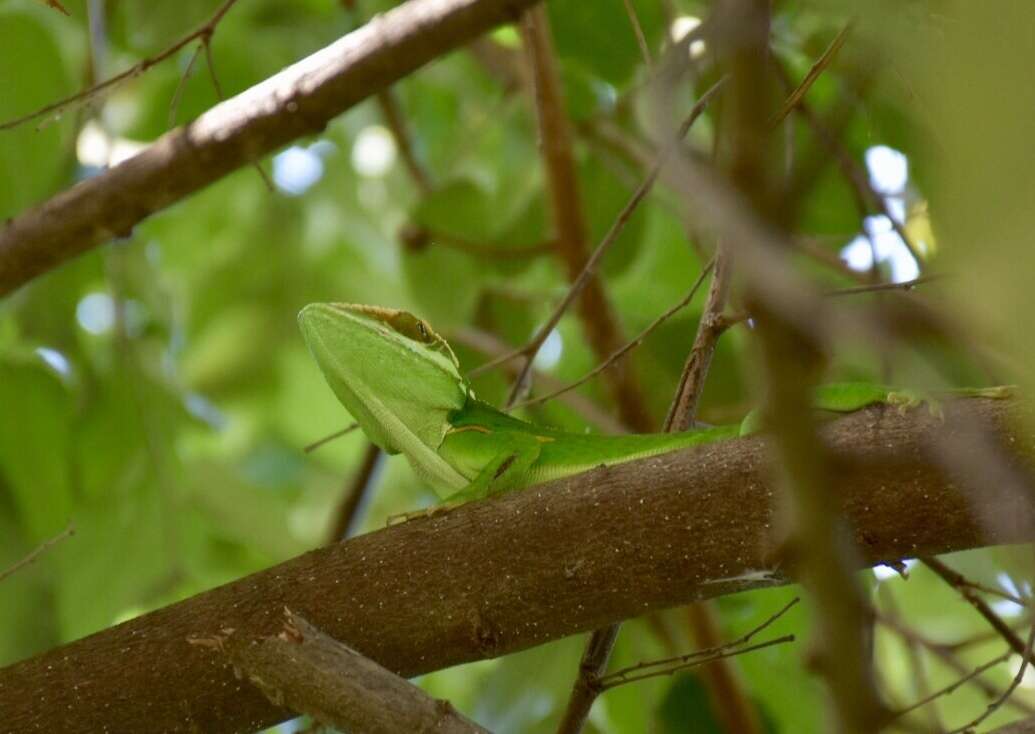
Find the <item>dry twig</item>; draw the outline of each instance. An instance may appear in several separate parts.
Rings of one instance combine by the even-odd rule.
[[[155,55],[142,60],[128,69],[87,89],[45,106],[31,113],[0,123],[0,131],[13,128],[23,124],[46,116],[59,114],[71,106],[88,102],[105,92],[128,80],[136,77],[169,58],[196,39],[200,40],[207,50],[209,42],[217,26],[237,0],[225,0],[208,20],[197,28],[179,39],[162,51]]]
[[[26,556],[8,568],[0,571],[0,582],[1,582],[23,568],[35,562],[41,555],[54,546],[76,533],[73,525],[69,525],[65,530],[42,543]]]
[[[559,71],[545,7],[536,6],[525,14],[521,27],[524,46],[530,67],[540,148],[550,201],[557,255],[564,264],[570,282],[582,281],[576,303],[578,317],[591,347],[601,361],[624,342],[617,317],[600,278],[589,268],[587,255],[589,235],[577,175],[570,123],[565,109]],[[638,431],[650,431],[651,420],[631,365],[624,363],[607,373],[607,381],[623,421]],[[528,388],[533,353],[526,356],[524,366],[508,397],[507,406],[512,406]]]
[[[635,210],[646,196],[657,179],[670,151],[666,150],[658,156],[652,168],[596,248],[554,312],[529,342],[471,370],[468,375],[472,377],[518,357],[524,357],[526,364],[532,363],[540,348],[597,267],[602,258],[621,232]],[[721,88],[725,79],[720,79],[697,102],[681,126],[679,138],[683,137]]]
[[[692,301],[704,280],[712,270],[715,261],[711,261],[704,268],[686,296],[660,315],[635,337],[609,356],[600,364],[577,380],[553,391],[543,395],[516,403],[511,408],[516,409],[542,403],[554,398],[580,386],[602,372],[630,351],[638,346],[661,325],[676,313],[684,308]]]
[[[1027,645],[1017,634],[991,607],[986,601],[976,594],[973,587],[963,575],[952,569],[937,558],[929,556],[921,556],[920,561],[949,585],[956,589],[965,600],[972,605],[975,609],[1006,642],[1014,653],[1022,656],[1026,654]]]

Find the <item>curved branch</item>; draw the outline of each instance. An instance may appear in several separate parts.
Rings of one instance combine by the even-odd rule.
[[[756,437],[712,444],[606,468],[469,505],[433,517],[404,523],[311,552],[277,566],[0,670],[0,706],[8,732],[203,731],[212,733],[254,731],[290,716],[186,641],[227,627],[254,639],[278,631],[286,604],[324,631],[395,672],[407,676],[509,653],[659,609],[755,587],[785,583],[774,525],[776,496],[766,440]],[[1002,400],[968,399],[947,405],[944,425],[923,410],[868,409],[828,425],[822,435],[830,450],[840,498],[864,564],[1035,539],[1035,494],[1007,491],[999,481],[976,489],[941,468],[939,441],[972,434],[975,426],[992,426],[999,444],[1014,457],[1035,455],[1034,441],[1013,431],[1020,410],[1031,420],[1033,408]],[[969,442],[958,450],[962,461],[976,459]]]
[[[321,132],[331,119],[433,59],[468,42],[497,25],[514,20],[536,0],[411,0],[244,92],[214,107],[193,122],[168,133],[137,155],[95,177],[86,180],[11,219],[0,228],[0,296],[11,291],[65,261],[115,237],[128,235],[136,224],[241,167],[255,161],[300,137]]]

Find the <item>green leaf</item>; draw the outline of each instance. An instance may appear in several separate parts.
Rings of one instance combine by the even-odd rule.
[[[634,73],[644,62],[633,29],[622,0],[598,0],[592,3],[580,0],[555,0],[547,4],[555,46],[563,62],[575,60],[603,80],[621,89],[630,82]],[[634,3],[638,19],[648,41],[648,46],[656,57],[664,30],[661,6],[657,3]]]
[[[53,26],[37,19],[34,13],[0,9],[0,77],[3,81],[3,91],[0,95],[0,123],[35,111],[67,95],[72,89],[65,71],[62,49],[56,41]],[[72,167],[70,144],[71,119],[56,122],[52,115],[0,133],[0,219],[5,219],[45,197],[56,188]],[[65,22],[56,13],[54,22]]]
[[[696,674],[684,673],[675,677],[658,710],[659,734],[675,734],[687,731],[689,726],[694,731],[703,734],[726,734],[712,711],[708,691]]]
[[[73,415],[73,399],[68,390],[55,373],[45,367],[40,360],[28,362],[0,361],[0,474],[12,496],[23,526],[27,530],[30,539],[40,541],[60,531],[71,520],[73,500],[70,482],[70,456],[71,440],[69,429]]]

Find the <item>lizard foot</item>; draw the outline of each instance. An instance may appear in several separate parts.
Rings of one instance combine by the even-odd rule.
[[[408,512],[395,514],[388,516],[386,523],[386,527],[400,524],[421,518],[429,518],[444,514],[452,510],[457,505],[449,503],[444,503],[422,510]]]
[[[931,416],[944,421],[944,411],[940,402],[929,395],[910,390],[899,390],[888,393],[886,402],[890,405],[897,407],[899,414],[904,415],[909,411],[926,403]]]

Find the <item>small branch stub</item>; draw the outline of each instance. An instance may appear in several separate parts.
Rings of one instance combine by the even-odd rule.
[[[285,608],[285,622],[279,634],[252,641],[238,635],[220,636],[218,644],[203,644],[226,655],[232,664],[275,705],[285,707],[343,731],[360,731],[372,734],[391,734],[414,731],[448,734],[488,734],[487,730],[466,719],[447,702],[432,698],[419,688],[322,632],[303,618]]]

